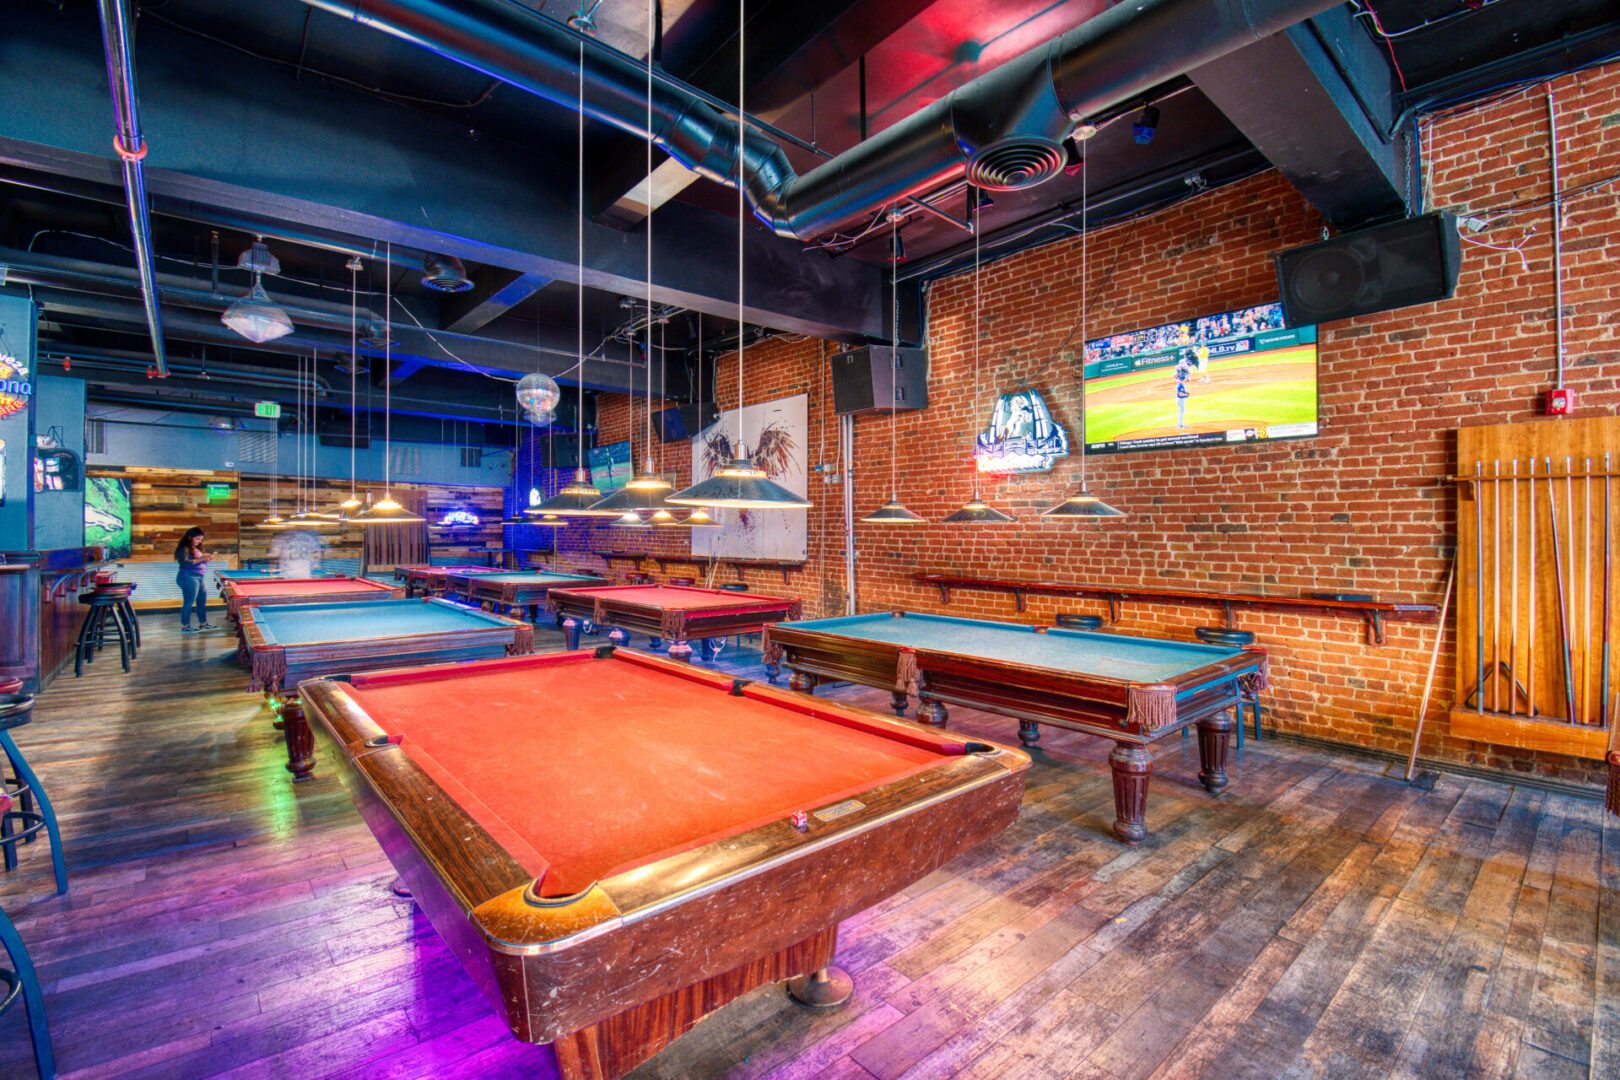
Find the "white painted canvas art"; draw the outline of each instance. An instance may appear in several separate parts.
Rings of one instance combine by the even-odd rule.
[[[798,561],[807,558],[807,512],[803,509],[769,510],[725,510],[715,512],[723,527],[692,529],[692,553],[712,557],[787,561]],[[808,397],[802,395],[744,407],[742,411],[743,440],[751,460],[782,486],[802,497],[807,489]],[[733,457],[738,436],[738,410],[727,410],[716,423],[704,429],[693,441],[693,482],[709,478],[715,470]]]

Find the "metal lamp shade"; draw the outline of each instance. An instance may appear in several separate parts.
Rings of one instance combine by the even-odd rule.
[[[673,505],[700,507],[721,507],[743,509],[776,509],[807,508],[812,505],[808,499],[797,495],[769,478],[763,470],[742,459],[736,459],[710,477],[681,491],[666,497],[663,501]]]

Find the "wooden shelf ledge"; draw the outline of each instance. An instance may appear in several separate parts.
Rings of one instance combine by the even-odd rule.
[[[1028,595],[1042,595],[1106,599],[1111,620],[1118,620],[1124,601],[1137,600],[1211,606],[1222,609],[1225,626],[1235,627],[1235,610],[1243,608],[1292,611],[1297,613],[1360,618],[1366,623],[1368,643],[1383,646],[1387,621],[1434,622],[1438,613],[1436,605],[1367,601],[1322,599],[1317,597],[1237,593],[1152,586],[1110,585],[970,577],[933,573],[916,574],[915,581],[938,588],[942,604],[950,604],[952,590],[974,590],[1013,594],[1017,611],[1023,612]]]

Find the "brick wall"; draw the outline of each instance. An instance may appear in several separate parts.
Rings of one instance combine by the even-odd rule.
[[[898,420],[902,501],[935,524],[910,527],[857,526],[860,609],[904,608],[1049,622],[1057,610],[1103,612],[1101,602],[1036,599],[1018,616],[1008,596],[961,593],[947,609],[911,576],[932,571],[1274,591],[1359,590],[1388,599],[1437,602],[1454,543],[1455,428],[1532,419],[1555,368],[1550,213],[1534,206],[1551,192],[1545,98],[1539,90],[1429,120],[1424,132],[1433,206],[1471,214],[1522,205],[1478,237],[1506,251],[1466,245],[1458,294],[1447,302],[1331,324],[1321,329],[1320,437],[1271,445],[1139,453],[1091,459],[1091,489],[1129,513],[1123,520],[1064,525],[1041,523],[1035,514],[1074,488],[1079,468],[1072,456],[1049,473],[984,481],[983,497],[1021,520],[1013,526],[937,525],[971,494],[970,442],[987,417],[975,394],[971,347],[971,274],[935,282],[929,297],[930,407]],[[1270,172],[1140,220],[1095,231],[1090,238],[1088,337],[1275,300],[1274,252],[1320,238],[1323,221],[1280,176]],[[1274,655],[1269,722],[1282,729],[1396,752],[1406,748],[1435,631],[1431,625],[1391,624],[1385,647],[1368,646],[1361,622],[1244,611],[1238,618]],[[1077,237],[1007,258],[984,268],[981,361],[986,395],[1026,384],[1040,389],[1076,442],[1080,245]],[[1568,374],[1584,416],[1620,406],[1620,215],[1613,186],[1569,202],[1563,238]],[[1557,80],[1562,186],[1567,192],[1620,168],[1620,65]],[[747,399],[753,402],[806,391],[811,397],[811,461],[832,459],[836,437],[820,342],[776,340],[748,352]],[[1592,763],[1455,739],[1446,722],[1455,641],[1448,625],[1422,750],[1425,756],[1573,779],[1595,778]],[[837,488],[812,489],[810,565],[790,586],[817,615],[842,610],[842,540]],[[863,418],[856,423],[857,514],[868,512],[888,496],[891,429],[887,418]],[[1219,617],[1207,608],[1127,604],[1120,629],[1179,638]],[[735,367],[720,363],[721,405],[735,403]],[[665,468],[684,477],[688,460],[685,446],[667,450]],[[817,452],[821,419],[829,420],[826,454]]]

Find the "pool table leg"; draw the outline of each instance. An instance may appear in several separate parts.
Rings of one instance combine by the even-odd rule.
[[[1034,746],[1040,741],[1040,728],[1038,723],[1028,720],[1019,720],[1019,737],[1022,744],[1026,746]]]
[[[1117,836],[1127,844],[1134,844],[1146,839],[1148,832],[1145,823],[1145,804],[1152,767],[1152,758],[1146,748],[1132,743],[1118,742],[1109,756],[1113,777],[1116,808],[1116,821],[1114,827]]]
[[[1198,722],[1198,733],[1200,757],[1199,779],[1211,793],[1217,794],[1228,785],[1228,780],[1225,768],[1233,719],[1229,712],[1224,711]]]
[[[853,979],[841,968],[831,965],[810,974],[796,977],[788,981],[787,988],[792,998],[801,1005],[818,1010],[828,1010],[838,1008],[848,1001],[853,992]]]
[[[679,640],[670,645],[668,652],[669,659],[680,660],[688,663],[692,662],[693,649],[687,641]]]
[[[280,712],[282,729],[288,757],[286,768],[290,772],[295,783],[311,780],[315,763],[313,731],[305,715],[301,699],[295,696],[282,704]]]
[[[817,685],[817,678],[813,675],[793,671],[789,680],[790,689],[812,695]]]
[[[949,714],[945,705],[937,701],[919,699],[918,719],[925,724],[942,728],[946,727]]]
[[[904,717],[909,707],[909,697],[907,693],[903,691],[896,690],[891,692],[891,708],[897,716]]]

